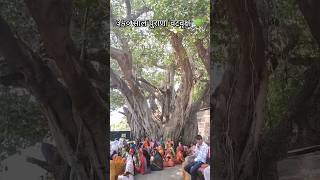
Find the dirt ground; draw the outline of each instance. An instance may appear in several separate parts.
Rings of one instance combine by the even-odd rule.
[[[135,180],[182,180],[182,174],[181,169],[182,165],[175,165],[177,166],[165,168],[164,170],[160,171],[152,171],[150,174],[142,175],[139,174],[135,176],[134,177]]]

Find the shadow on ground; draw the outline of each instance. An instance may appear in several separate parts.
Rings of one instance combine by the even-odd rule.
[[[147,174],[143,175],[139,174],[135,176],[134,177],[135,180],[182,180],[182,176],[181,167],[183,166],[179,165],[177,165],[173,167],[165,168],[164,170],[160,171],[153,171],[149,174]]]

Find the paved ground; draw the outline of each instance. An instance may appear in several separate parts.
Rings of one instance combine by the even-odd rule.
[[[181,167],[183,166],[179,165],[175,165],[177,166],[165,168],[164,170],[160,171],[152,171],[150,174],[142,175],[139,174],[135,176],[134,177],[135,180],[182,180],[182,176]]]
[[[3,172],[3,170],[1,173],[1,166],[0,167],[0,180],[25,180],[23,179],[30,180],[41,180],[40,176],[44,175],[45,171],[38,166],[30,163],[26,162],[26,158],[29,157],[34,157],[41,160],[44,160],[44,156],[43,158],[40,148],[41,150],[41,146],[42,145],[38,144],[37,145],[30,147],[26,149],[23,149],[21,155],[17,154],[11,156],[0,163],[4,166],[8,166],[8,171]]]

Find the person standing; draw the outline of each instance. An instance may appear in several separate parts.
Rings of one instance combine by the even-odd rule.
[[[195,180],[196,178],[197,169],[203,164],[206,163],[207,156],[208,152],[208,146],[203,140],[201,135],[197,135],[196,138],[196,143],[197,141],[195,155],[196,157],[192,162],[188,164],[184,167],[185,171],[189,173],[191,176],[191,180]]]

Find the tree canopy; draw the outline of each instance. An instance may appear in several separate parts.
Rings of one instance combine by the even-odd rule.
[[[209,89],[209,50],[209,1],[204,1],[200,0],[196,1],[139,1],[111,1],[112,20],[111,37],[111,108],[116,109],[123,106],[132,131],[143,133],[135,136],[140,136],[145,133],[151,136],[160,136],[167,132],[176,140],[181,134],[179,129],[176,135],[171,134],[171,130],[166,130],[160,127],[171,121],[175,123],[170,126],[182,128],[189,118],[191,105],[194,112],[196,105],[198,109]],[[117,20],[169,20],[168,27],[157,27],[153,28],[128,26],[129,27],[117,27]],[[184,28],[171,26],[170,20],[190,20],[193,26]],[[175,114],[179,112],[180,120],[174,120]],[[162,129],[158,133],[154,134],[158,128]],[[137,129],[140,125],[142,131]],[[184,100],[180,100],[183,96]]]

